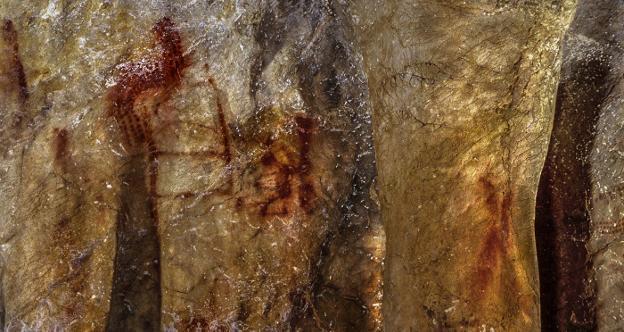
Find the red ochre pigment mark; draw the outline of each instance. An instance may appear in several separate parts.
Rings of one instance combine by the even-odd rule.
[[[224,101],[222,100],[222,96],[223,92],[217,87],[216,83],[211,76],[208,80],[211,87],[217,94],[216,99],[218,120],[223,148],[223,150],[221,154],[223,159],[228,166],[232,160],[232,149],[230,139],[230,133],[228,128],[225,114],[224,109]]]
[[[259,214],[264,217],[281,216],[290,216],[300,211],[311,213],[316,197],[316,190],[312,176],[312,165],[309,157],[311,141],[317,126],[314,119],[301,115],[296,115],[293,119],[296,132],[293,139],[279,139],[275,140],[269,139],[265,143],[267,150],[261,158],[260,173],[254,184],[256,194],[250,199],[237,200],[237,206],[240,207],[249,204],[257,206]]]
[[[63,128],[58,128],[54,130],[53,146],[54,156],[54,161],[57,166],[63,171],[65,171],[68,165],[67,158],[69,154],[68,148],[69,142],[69,134],[67,130]]]
[[[9,54],[5,54],[9,62],[12,78],[16,81],[19,91],[20,102],[23,103],[28,99],[28,90],[25,72],[19,54],[19,47],[17,35],[13,22],[11,20],[5,19],[3,23],[2,34],[3,41],[6,43],[9,49]]]
[[[153,138],[151,120],[159,105],[169,99],[174,89],[180,85],[183,71],[188,65],[188,60],[184,57],[181,37],[174,24],[170,18],[165,17],[155,24],[152,30],[155,40],[155,46],[153,51],[149,56],[137,61],[120,65],[120,73],[116,84],[108,94],[110,104],[109,115],[113,116],[119,124],[127,144],[132,149],[137,150],[145,149],[150,161],[148,170],[150,191],[156,198],[157,172],[157,159],[160,152]],[[156,105],[150,110],[150,104]],[[146,103],[148,105],[137,105],[142,103]],[[151,103],[145,102],[150,99]]]
[[[181,38],[170,18],[163,18],[152,29],[155,39],[155,45],[153,54],[138,61],[119,65],[120,72],[117,83],[108,94],[110,105],[109,114],[117,120],[127,141],[130,146],[142,144],[146,145],[148,149],[155,149],[150,121],[153,115],[151,109],[145,110],[138,108],[135,104],[146,99],[153,99],[155,106],[166,100],[170,97],[172,91],[180,84],[183,70],[189,65],[183,54]]]
[[[508,249],[511,244],[511,236],[510,232],[511,224],[511,205],[512,197],[510,192],[501,193],[498,189],[488,178],[482,177],[478,183],[482,192],[485,196],[485,205],[490,225],[487,230],[486,236],[479,251],[476,269],[474,274],[473,285],[474,294],[476,299],[481,299],[488,288],[491,288],[494,280],[501,271],[505,260],[508,253]]]
[[[231,194],[234,182],[232,171],[232,149],[231,136],[225,113],[225,108],[227,105],[227,100],[223,91],[219,89],[215,80],[211,77],[209,77],[208,82],[212,90],[214,91],[216,100],[216,106],[218,125],[218,132],[221,139],[221,143],[223,147],[221,151],[215,154],[215,156],[222,159],[225,164],[225,172],[227,172],[227,185],[219,190],[219,193],[224,194]]]

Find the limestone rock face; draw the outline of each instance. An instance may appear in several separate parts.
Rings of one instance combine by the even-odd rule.
[[[554,109],[554,93],[558,77],[559,44],[574,7],[573,1],[441,1],[363,1],[352,9],[360,19],[356,24],[365,62],[373,108],[373,126],[378,167],[381,210],[387,238],[384,280],[384,323],[386,330],[491,329],[510,331],[536,331],[540,327],[538,281],[533,225],[536,189],[547,147]]]
[[[3,22],[0,65],[2,132],[2,289],[4,326],[9,330],[31,329],[40,330],[239,330],[286,329],[377,330],[380,323],[382,236],[372,185],[375,177],[367,85],[339,7],[325,2],[227,1],[3,1],[0,12]]]
[[[624,328],[622,220],[622,39],[623,3],[615,0],[318,0],[6,0],[0,1],[0,242],[0,324],[6,331],[467,331],[616,330]]]

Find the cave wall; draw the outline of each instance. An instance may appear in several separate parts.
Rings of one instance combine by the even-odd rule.
[[[156,330],[289,329],[378,330],[380,325],[381,267],[383,236],[372,185],[376,176],[366,81],[339,8],[319,2],[256,1],[241,3],[233,1],[19,1],[3,1],[0,8],[3,25],[0,48],[10,56],[0,58],[2,117],[2,228],[2,312],[6,330]]]
[[[533,225],[537,185],[548,146],[560,60],[560,42],[574,10],[574,1],[475,1],[463,2],[441,1],[397,1],[361,2],[353,10],[358,16],[357,28],[367,72],[373,108],[373,127],[378,164],[381,211],[386,233],[386,254],[384,277],[384,325],[387,331],[424,328],[428,330],[476,328],[528,331],[539,330],[539,288]]]
[[[619,1],[579,1],[573,22],[567,32],[563,47],[564,59],[557,96],[557,108],[548,156],[541,179],[537,210],[538,257],[541,269],[542,309],[542,327],[549,330],[616,330],[622,328],[622,313],[621,279],[619,239],[621,206],[620,181],[621,176],[620,137],[620,115],[622,39],[621,26],[624,6]]]
[[[6,330],[295,330],[312,331],[491,330],[519,331],[587,329],[610,330],[622,328],[621,203],[620,76],[622,4],[615,0],[330,1],[278,0],[242,1],[7,0],[0,2],[0,188],[0,320]]]

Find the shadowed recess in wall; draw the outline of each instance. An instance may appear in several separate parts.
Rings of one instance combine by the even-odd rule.
[[[592,185],[590,157],[596,136],[596,126],[601,108],[613,87],[610,77],[612,69],[605,49],[595,48],[594,43],[582,49],[575,48],[574,41],[577,35],[592,37],[599,43],[604,43],[609,20],[603,17],[597,21],[591,6],[585,5],[580,7],[570,29],[564,48],[562,78],[558,88],[554,124],[547,156],[540,180],[536,208],[536,236],[540,276],[542,328],[546,331],[592,330],[596,328],[596,298],[591,257],[587,247],[591,229],[591,193]]]

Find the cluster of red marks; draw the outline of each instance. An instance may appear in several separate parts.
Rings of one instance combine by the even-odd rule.
[[[253,185],[259,194],[251,199],[253,204],[258,206],[260,215],[264,217],[277,216],[288,216],[300,211],[311,213],[316,196],[316,191],[312,177],[312,167],[309,156],[312,137],[316,129],[316,123],[314,119],[299,115],[294,117],[294,123],[296,127],[296,142],[269,139],[266,143],[267,150],[261,159],[261,174]]]
[[[160,103],[165,101],[169,98],[172,91],[180,84],[183,70],[188,66],[188,60],[184,57],[181,37],[174,24],[170,18],[165,17],[155,24],[153,30],[155,41],[154,53],[138,61],[120,65],[120,73],[116,84],[109,92],[108,97],[111,103],[109,113],[118,121],[129,146],[135,146],[141,144],[147,145],[149,153],[154,154],[157,150],[153,141],[150,121],[153,115],[151,111],[156,111]],[[145,99],[151,99],[156,109],[141,110],[136,103]]]
[[[69,133],[66,129],[62,128],[56,128],[54,131],[53,145],[54,157],[54,161],[57,166],[63,171],[65,171],[67,167],[67,157],[69,153],[68,149],[69,141]]]
[[[491,223],[487,231],[485,238],[479,252],[474,280],[473,289],[477,295],[476,298],[481,298],[481,294],[488,288],[495,277],[495,274],[500,273],[510,244],[511,212],[512,197],[510,192],[501,193],[495,185],[486,177],[479,178],[479,186],[486,198],[485,203],[488,215]]]
[[[27,84],[25,72],[19,54],[19,48],[17,34],[13,22],[7,19],[3,21],[2,33],[3,41],[7,44],[10,53],[3,55],[7,57],[12,75],[17,84],[19,91],[20,102],[24,103],[27,99],[29,94]]]
[[[129,147],[147,155],[149,161],[149,165],[146,171],[149,178],[149,188],[152,219],[156,223],[158,219],[156,199],[157,195],[158,166],[157,159],[160,152],[153,138],[152,119],[160,104],[168,100],[174,89],[180,85],[184,69],[188,66],[188,62],[183,53],[182,39],[171,18],[165,17],[156,23],[152,30],[154,35],[155,43],[151,53],[138,61],[119,65],[121,71],[116,85],[109,91],[108,98],[110,102],[109,115],[114,117],[118,122]]]
[[[226,327],[221,326],[217,329],[215,323],[211,323],[207,318],[201,317],[192,316],[181,321],[177,324],[176,328],[181,331],[227,331]]]

